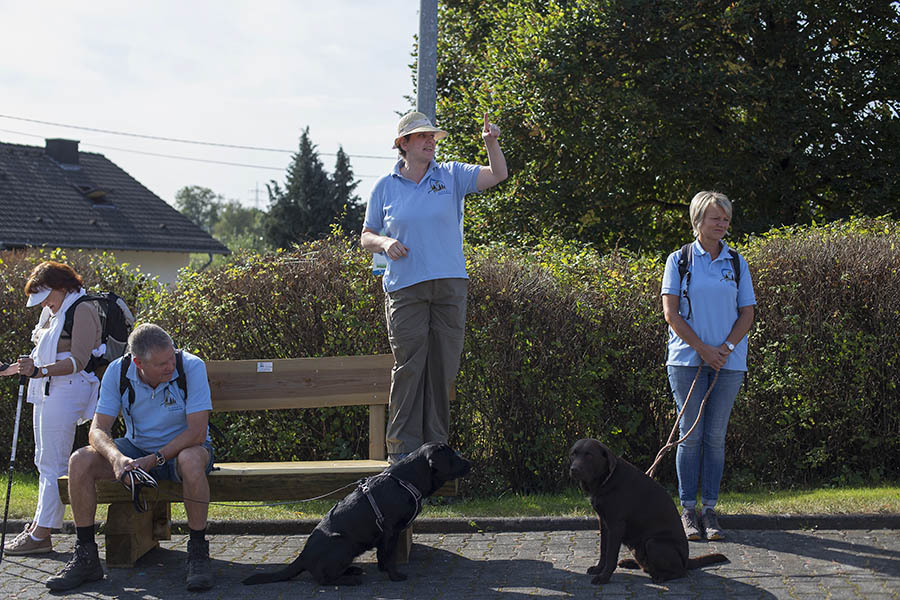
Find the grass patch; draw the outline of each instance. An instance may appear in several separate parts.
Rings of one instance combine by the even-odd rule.
[[[721,494],[718,507],[723,514],[755,514],[768,515],[779,514],[900,514],[900,485],[885,486],[739,492],[725,492]],[[531,495],[503,494],[498,497],[456,499],[436,498],[423,509],[422,517],[522,517],[545,516],[590,516],[594,514],[582,492],[573,489],[559,494],[537,494]],[[295,503],[271,507],[249,506],[257,503],[229,503],[237,506],[210,505],[209,516],[213,520],[275,520],[309,518],[320,518],[334,505],[333,501],[323,500],[306,503]],[[10,502],[9,517],[15,519],[30,519],[37,502],[37,475],[16,473],[14,477]],[[172,505],[172,518],[180,520],[186,519],[181,503]],[[97,520],[105,520],[106,505],[99,505]],[[72,520],[71,507],[66,506],[65,520]]]

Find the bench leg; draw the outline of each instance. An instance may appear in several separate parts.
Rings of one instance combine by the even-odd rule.
[[[167,502],[159,501],[153,504],[152,512],[153,516],[152,535],[154,540],[171,540],[171,503]]]
[[[109,568],[132,568],[136,560],[152,549],[158,547],[158,541],[153,538],[154,526],[154,511],[138,513],[131,502],[126,503],[110,503],[105,528],[106,552],[106,563]]]
[[[412,542],[412,526],[410,526],[400,534],[395,552],[396,560],[396,564],[406,564],[409,562],[409,558]]]

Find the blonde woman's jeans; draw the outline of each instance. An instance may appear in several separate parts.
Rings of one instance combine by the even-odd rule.
[[[720,369],[718,378],[704,409],[702,417],[690,437],[679,445],[676,454],[676,467],[679,484],[679,496],[683,507],[690,508],[696,506],[698,487],[702,485],[701,498],[703,506],[716,506],[724,467],[725,449],[725,440],[730,413],[744,377],[744,371]],[[717,373],[709,366],[703,366],[695,388],[680,422],[679,439],[685,435],[697,418],[701,402]],[[684,404],[697,371],[697,367],[668,365],[667,369],[672,392],[679,412]]]
[[[464,338],[468,279],[450,278],[426,281],[385,294],[385,313],[389,338],[395,362],[392,372],[386,445],[390,454],[411,452],[426,442],[447,442],[449,433],[450,409],[450,390],[455,381],[459,367]]]

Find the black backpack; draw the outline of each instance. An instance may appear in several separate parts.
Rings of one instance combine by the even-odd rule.
[[[127,376],[127,372],[132,362],[132,354],[125,354],[120,364],[120,397],[124,395],[127,391],[129,395],[129,413],[135,400],[135,391],[130,381]],[[183,364],[183,358],[181,350],[177,350],[176,355],[177,385],[183,391],[185,403],[187,401],[188,395],[186,376]]]
[[[101,326],[101,343],[106,345],[105,353],[99,357],[92,355],[84,370],[89,373],[105,367],[110,363],[124,354],[128,338],[134,326],[135,318],[124,300],[113,292],[96,294],[87,294],[79,298],[66,310],[61,338],[71,338],[75,309],[83,302],[91,302],[95,307],[99,315]]]
[[[691,251],[692,243],[688,243],[681,247],[678,261],[679,281],[682,282],[687,274],[689,275],[689,266],[692,262],[692,253]],[[739,288],[740,277],[741,273],[739,255],[735,250],[729,248],[730,258],[732,262],[735,276],[735,283]],[[688,278],[688,286],[690,283],[690,278]]]
[[[690,285],[691,275],[689,267],[692,262],[692,257],[693,253],[691,249],[693,244],[689,243],[681,247],[679,254],[678,266],[679,276],[679,286],[687,278],[687,284],[683,292],[683,296],[688,302],[688,313],[686,319],[692,319],[692,309],[687,288]],[[739,287],[740,279],[740,265],[739,254],[734,250],[729,248],[730,258],[732,262],[735,280],[735,284]]]
[[[120,364],[120,378],[119,393],[120,399],[127,391],[128,395],[128,412],[131,413],[132,407],[135,400],[135,391],[127,375],[128,370],[132,362],[132,356],[130,353],[124,355]],[[176,354],[177,387],[182,390],[186,404],[188,397],[188,392],[186,374],[184,368],[182,351],[177,349]],[[224,435],[218,427],[210,420],[208,424],[209,430],[216,439],[224,448]],[[132,415],[132,435],[134,435],[135,429]]]

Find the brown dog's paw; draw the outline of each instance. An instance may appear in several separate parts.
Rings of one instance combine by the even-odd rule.
[[[619,561],[618,566],[622,568],[633,569],[640,569],[641,567],[639,563],[635,560],[631,558],[627,558]]]

